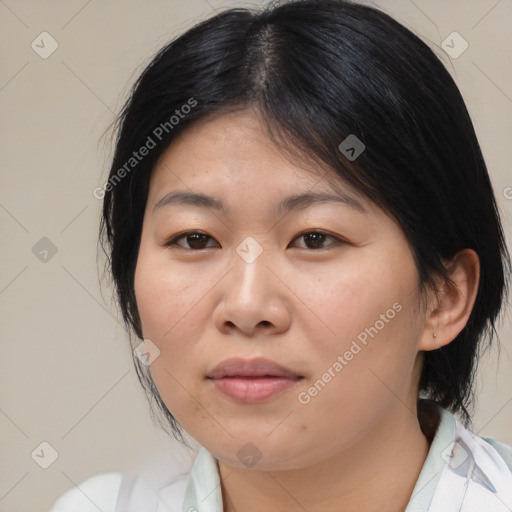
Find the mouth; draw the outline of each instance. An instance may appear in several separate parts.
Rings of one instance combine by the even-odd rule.
[[[217,391],[228,397],[236,403],[251,404],[260,403],[293,388],[304,377],[272,361],[260,358],[252,360],[230,359],[219,364],[206,378],[212,383]]]
[[[250,360],[246,360],[239,358],[233,358],[222,361],[214,368],[207,377],[213,379],[220,379],[226,377],[250,377],[254,378],[261,377],[282,377],[291,379],[302,378],[299,374],[271,360],[260,358]]]

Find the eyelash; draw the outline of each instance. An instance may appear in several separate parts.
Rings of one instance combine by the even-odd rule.
[[[180,246],[177,242],[183,238],[186,238],[192,235],[202,235],[210,239],[214,239],[207,234],[200,231],[189,231],[175,236],[163,244],[166,247],[172,248],[174,247],[190,251],[196,252],[209,248],[207,247],[200,249],[193,249]],[[319,230],[311,230],[300,233],[293,239],[295,240],[310,234],[318,234],[323,235],[327,238],[335,239],[335,242],[326,247],[315,249],[308,249],[314,251],[321,251],[327,249],[333,245],[344,244],[346,242],[340,238],[323,231]]]

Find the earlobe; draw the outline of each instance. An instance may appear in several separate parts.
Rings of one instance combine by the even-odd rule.
[[[447,266],[453,285],[449,283],[444,283],[441,289],[437,291],[435,298],[436,303],[427,308],[424,330],[417,349],[427,351],[435,350],[448,344],[455,339],[465,326],[471,314],[477,295],[480,276],[480,266],[478,254],[473,249],[465,249],[458,252],[450,261]]]

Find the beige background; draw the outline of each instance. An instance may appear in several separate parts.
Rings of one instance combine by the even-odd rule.
[[[3,245],[0,293],[2,340],[0,418],[0,511],[46,511],[60,494],[97,472],[123,469],[161,452],[182,449],[152,425],[147,404],[132,367],[127,339],[116,319],[108,288],[100,289],[96,259],[96,241],[101,203],[92,196],[93,189],[105,181],[110,151],[99,139],[119,110],[131,84],[147,61],[166,41],[229,2],[210,0],[153,0],[148,2],[87,0],[71,2],[58,1],[0,0],[0,29],[2,36],[2,64],[0,69],[1,175],[0,217]],[[510,247],[512,219],[512,138],[511,0],[382,0],[375,3],[426,40],[452,73],[465,99],[476,128],[504,218]],[[477,432],[512,444],[512,401],[511,322],[510,313],[499,330],[503,349],[498,367],[496,350],[483,366],[479,381],[480,399],[474,421]],[[469,43],[469,48],[457,59],[445,55],[440,43],[455,30]],[[49,32],[60,46],[48,59],[42,59],[30,46],[43,30]],[[58,452],[58,459],[47,469],[40,468],[30,455],[45,440]],[[31,249],[43,237],[48,237],[58,250],[45,264],[36,257]]]

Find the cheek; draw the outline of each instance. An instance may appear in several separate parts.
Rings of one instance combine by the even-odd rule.
[[[313,322],[322,326],[322,330],[317,330],[309,348],[315,370],[314,380],[329,381],[328,387],[337,395],[344,393],[342,400],[352,403],[360,401],[372,401],[383,392],[391,395],[390,389],[397,390],[410,381],[410,376],[417,351],[417,343],[421,330],[421,320],[418,307],[417,273],[413,260],[395,256],[387,255],[381,258],[361,259],[358,265],[347,265],[347,270],[332,271],[308,289],[309,307],[318,314],[307,329],[312,333]]]
[[[206,412],[190,396],[191,387],[189,381],[191,374],[190,370],[200,359],[194,351],[196,345],[194,341],[200,339],[199,327],[201,310],[197,307],[200,300],[207,290],[207,285],[203,285],[204,291],[198,281],[191,282],[190,275],[173,269],[156,255],[147,252],[141,247],[135,274],[135,292],[144,338],[149,339],[159,348],[161,354],[150,364],[150,370],[153,381],[162,399],[173,416],[187,431],[191,419],[206,420]]]
[[[136,269],[134,286],[137,304],[145,337],[162,342],[175,337],[175,333],[186,327],[195,325],[191,320],[200,311],[196,307],[208,289],[208,282],[197,279],[188,272],[181,271],[179,265],[174,268],[161,255],[153,253],[141,247]]]
[[[373,302],[367,303],[362,313],[349,301],[343,304],[348,308],[353,307],[352,316],[357,325],[344,323],[343,314],[338,315],[335,327],[338,336],[316,340],[319,344],[309,346],[313,371],[304,387],[300,389],[298,416],[315,431],[317,427],[312,424],[313,418],[329,418],[320,429],[319,436],[334,438],[343,432],[340,444],[346,440],[353,440],[372,429],[389,411],[406,403],[412,384],[412,375],[416,351],[414,339],[417,335],[417,327],[410,317],[414,312],[414,303],[407,301],[401,296],[400,305],[396,301],[381,307],[379,301],[374,298]],[[388,322],[379,318],[382,312]]]
[[[135,274],[135,292],[144,338],[148,339],[158,347],[160,354],[151,364],[150,369],[154,382],[164,401],[173,414],[186,403],[190,406],[190,397],[181,387],[190,388],[188,384],[193,374],[190,369],[202,364],[202,358],[197,353],[198,343],[202,338],[202,327],[208,317],[204,298],[211,286],[208,280],[202,280],[168,264],[160,255],[146,252],[142,247]],[[200,366],[198,372],[203,371]]]
[[[320,323],[322,338],[341,343],[354,339],[359,335],[362,342],[377,331],[391,331],[390,327],[400,323],[404,314],[397,311],[404,309],[415,280],[414,270],[404,268],[394,270],[389,263],[381,265],[375,260],[366,263],[363,259],[356,264],[334,267],[314,281],[308,279],[305,274],[302,279],[294,279],[298,283],[310,283],[302,288],[296,288],[297,295],[309,298],[305,303],[315,315],[308,314],[310,318],[315,317],[316,322]]]

